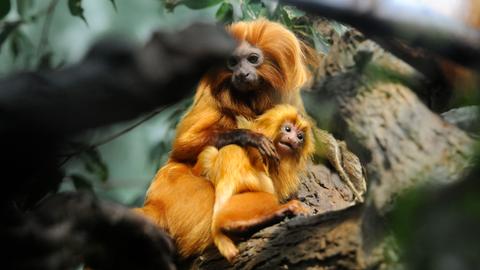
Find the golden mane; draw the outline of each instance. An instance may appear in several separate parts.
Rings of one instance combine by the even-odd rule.
[[[230,84],[230,80],[232,75],[228,69],[224,68],[213,70],[206,75],[205,80],[208,87],[202,87],[210,90],[215,99],[218,101],[219,109],[227,114],[238,115],[243,115],[250,118],[254,118],[277,104],[284,103],[292,103],[284,98],[298,95],[295,94],[311,79],[311,74],[306,63],[304,49],[309,48],[304,44],[289,30],[284,26],[278,23],[269,21],[265,19],[259,19],[252,21],[235,23],[227,27],[227,31],[236,39],[240,42],[245,41],[254,46],[262,50],[265,58],[264,62],[258,69],[258,73],[265,83],[258,90],[248,94],[232,93]]]

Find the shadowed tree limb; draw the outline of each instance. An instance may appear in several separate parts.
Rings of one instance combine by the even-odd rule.
[[[420,186],[442,186],[459,181],[469,172],[475,141],[463,131],[447,122],[427,108],[413,92],[412,88],[425,86],[419,81],[423,77],[416,71],[355,31],[350,31],[337,39],[325,59],[321,73],[322,80],[315,86],[313,91],[304,93],[305,104],[310,115],[316,119],[320,126],[329,126],[335,137],[344,139],[366,166],[369,183],[366,203],[352,207],[348,200],[353,196],[343,182],[327,168],[320,165],[311,168],[311,172],[303,183],[298,197],[309,206],[316,215],[308,217],[297,217],[259,231],[246,241],[239,244],[240,254],[235,263],[230,265],[219,256],[213,248],[193,262],[192,269],[216,269],[223,267],[230,269],[304,269],[311,266],[320,269],[370,269],[385,266],[384,250],[386,246],[385,238],[389,230],[387,216],[395,205],[396,199],[410,189]],[[325,124],[322,119],[334,119]]]

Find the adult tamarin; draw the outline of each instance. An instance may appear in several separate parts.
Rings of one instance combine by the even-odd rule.
[[[199,84],[192,106],[178,125],[171,155],[166,165],[159,170],[148,190],[143,208],[138,209],[171,235],[177,245],[179,254],[184,257],[199,253],[212,243],[210,228],[215,196],[212,183],[192,172],[192,167],[196,163],[198,154],[207,146],[214,146],[218,149],[230,144],[257,148],[260,154],[272,168],[278,165],[278,154],[274,145],[266,136],[247,129],[238,129],[236,119],[239,115],[250,120],[255,118],[278,104],[290,104],[304,111],[299,90],[308,82],[310,75],[302,49],[305,48],[293,33],[280,24],[261,19],[256,21],[235,23],[227,28],[239,45],[227,62],[225,67],[208,72]],[[248,198],[263,198],[261,193],[253,194]],[[268,206],[265,215],[278,210]],[[244,211],[245,219],[255,211]],[[252,207],[258,207],[258,203],[252,203]]]
[[[263,161],[258,149],[249,147],[245,148],[237,145],[229,145],[220,149],[210,146],[201,152],[194,168],[194,172],[204,176],[215,185],[215,202],[213,214],[212,229],[213,240],[222,255],[230,261],[237,255],[238,251],[233,242],[222,230],[245,226],[245,220],[240,224],[234,225],[234,221],[239,219],[236,215],[243,206],[238,210],[229,205],[229,214],[222,213],[222,209],[226,202],[235,194],[246,192],[259,191],[274,195],[279,200],[284,201],[297,191],[299,184],[299,174],[305,170],[308,159],[314,153],[314,146],[311,125],[298,111],[295,107],[288,105],[277,105],[253,121],[249,121],[240,116],[238,126],[264,135],[272,141],[280,157],[279,167],[269,168]],[[297,213],[306,212],[298,201],[292,200],[285,207],[294,207]],[[258,219],[269,220],[261,215]],[[262,220],[257,220],[253,222],[261,224]]]

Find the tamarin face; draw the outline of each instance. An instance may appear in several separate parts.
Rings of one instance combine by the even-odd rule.
[[[227,61],[227,68],[232,72],[231,81],[234,88],[240,92],[248,92],[257,89],[261,82],[261,78],[258,74],[257,69],[264,61],[264,57],[261,50],[251,45],[247,42],[243,41],[236,49]]]
[[[304,144],[305,140],[305,132],[297,127],[291,122],[287,120],[281,127],[278,135],[276,141],[276,148],[280,156],[293,155],[300,152]]]

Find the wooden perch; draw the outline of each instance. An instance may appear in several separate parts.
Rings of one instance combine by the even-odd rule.
[[[445,121],[426,107],[416,96],[409,87],[418,86],[417,80],[423,76],[355,31],[349,31],[341,38],[334,41],[334,45],[325,59],[321,73],[323,78],[313,91],[305,94],[307,109],[321,126],[330,126],[337,138],[344,138],[347,143],[366,165],[370,185],[365,205],[350,206],[349,199],[352,194],[341,194],[350,190],[328,168],[317,165],[311,168],[311,174],[305,179],[298,197],[311,208],[315,215],[307,217],[296,217],[260,231],[238,246],[241,252],[237,261],[231,267],[213,249],[193,261],[192,269],[274,269],[304,269],[311,266],[320,269],[364,269],[379,266],[384,263],[383,252],[386,215],[391,210],[397,196],[407,189],[428,183],[437,184],[450,183],[461,179],[468,170],[473,152],[474,141],[463,131]],[[323,119],[330,119],[335,125],[324,123]]]
[[[350,146],[358,145],[357,153],[363,157],[364,162],[368,162],[367,167],[370,183],[370,194],[377,208],[381,212],[388,208],[388,204],[397,193],[404,189],[414,186],[426,180],[434,182],[450,182],[460,179],[469,165],[469,159],[473,153],[472,149],[474,142],[467,134],[456,127],[449,124],[436,114],[428,110],[425,106],[407,86],[415,84],[416,72],[404,63],[384,51],[371,41],[363,39],[360,34],[352,30],[343,36],[325,59],[324,78],[315,92],[311,93],[311,98],[317,102],[317,106],[334,101],[338,110],[333,116],[338,117],[345,126],[337,130],[336,134],[346,139]]]

